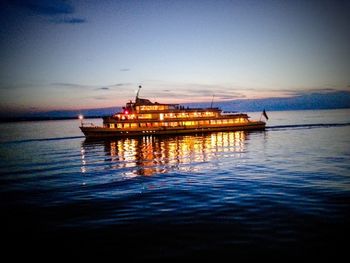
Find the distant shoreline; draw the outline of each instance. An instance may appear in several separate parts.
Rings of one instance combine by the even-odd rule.
[[[64,117],[60,116],[61,117],[49,116],[34,116],[30,117],[22,116],[15,117],[1,118],[0,116],[0,123],[24,122],[35,121],[48,121],[53,120],[51,121],[62,120],[79,120],[78,115],[76,116],[68,116]],[[337,108],[312,108],[290,109],[269,109],[271,110],[266,109],[266,111],[272,112],[289,111],[312,111],[333,110],[337,110],[350,109],[349,107],[341,107]],[[109,116],[112,114],[102,114],[104,115],[100,115],[84,116],[84,119],[100,119],[107,116]],[[246,112],[260,112],[255,110],[254,110],[252,111],[243,111]]]
[[[0,123],[19,122],[34,121],[38,121],[63,120],[72,120],[74,119],[79,120],[78,117],[25,117],[21,116],[23,117],[2,118],[0,118]],[[84,116],[84,119],[92,119],[101,118],[108,115],[105,115],[101,116]]]

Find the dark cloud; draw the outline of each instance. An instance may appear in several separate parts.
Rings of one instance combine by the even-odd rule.
[[[50,85],[57,88],[76,89],[83,89],[100,90],[107,91],[111,90],[115,88],[126,86],[130,86],[132,84],[128,83],[119,83],[108,85],[87,85],[72,83],[61,82],[57,82],[55,83],[51,83]],[[0,87],[1,89],[1,84]]]
[[[128,83],[117,83],[115,84],[107,85],[100,87],[99,87],[94,90],[105,90],[103,91],[111,90],[115,88],[118,88],[126,86],[130,86],[132,84]]]
[[[316,88],[312,89],[299,90],[289,91],[295,96],[302,96],[316,94],[325,94],[339,91],[339,89],[329,88]]]
[[[65,18],[61,19],[55,19],[49,20],[52,22],[56,24],[77,24],[86,23],[87,21],[86,19],[80,18]]]
[[[183,84],[163,84],[163,86],[167,86],[167,88],[157,92],[152,92],[152,96],[159,98],[167,97],[167,98],[171,97],[175,99],[184,99],[195,98],[203,100],[210,100],[214,96],[214,100],[225,100],[242,99],[247,97],[242,93],[237,91],[232,88],[222,86],[214,85],[192,84],[185,83]]]
[[[230,90],[216,90],[212,89],[208,90],[204,89],[198,90],[192,90],[181,88],[176,88],[176,90],[164,90],[160,92],[154,92],[151,94],[155,97],[161,98],[166,97],[170,97],[178,99],[188,99],[195,98],[203,100],[211,100],[214,95],[214,100],[216,101],[221,100],[225,100],[242,99],[247,97],[244,94]]]
[[[119,88],[132,85],[133,84],[127,83],[118,83],[109,85],[102,86],[110,89]]]
[[[51,83],[52,86],[57,87],[69,88],[78,89],[84,89],[88,87],[85,85],[78,84],[72,83],[68,83],[58,82],[56,83]]]
[[[71,1],[65,0],[15,0],[11,3],[15,6],[26,10],[35,15],[50,17],[51,18],[49,21],[56,24],[78,24],[85,23],[87,20],[83,18],[71,17],[67,17],[67,15],[74,15],[76,11]]]
[[[214,100],[226,100],[241,99],[247,98],[247,96],[242,94],[236,93],[235,94],[229,95],[220,95],[216,97],[215,95]]]
[[[110,88],[108,87],[99,87],[101,88],[96,88],[96,90],[110,90]]]
[[[244,94],[238,91],[237,91],[233,88],[215,85],[208,85],[194,84],[190,84],[194,88],[190,88],[185,92],[190,96],[214,97],[215,100],[226,100],[239,99],[246,98]]]
[[[106,100],[109,98],[98,96],[94,97],[93,98],[93,99],[98,100]]]
[[[130,69],[128,68],[123,68],[119,70],[125,72],[127,71],[130,71]]]
[[[129,86],[133,84],[130,83],[116,83],[118,84],[114,84],[107,87],[116,87]]]
[[[37,107],[29,107],[29,110],[34,111],[39,110],[39,108]]]
[[[75,10],[73,6],[70,2],[71,1],[57,0],[16,0],[12,3],[17,6],[28,10],[35,14],[40,15],[46,15],[50,16],[55,15],[61,15],[72,14],[76,11]]]

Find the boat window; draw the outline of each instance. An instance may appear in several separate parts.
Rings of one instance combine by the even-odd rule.
[[[110,126],[109,124],[110,128],[115,128],[115,124],[110,124]]]
[[[194,125],[194,121],[187,121],[183,122],[185,126],[190,126]]]
[[[208,116],[214,116],[214,112],[205,112],[205,115]]]
[[[138,117],[140,119],[151,119],[152,118],[152,114],[139,114]]]
[[[168,118],[172,118],[176,117],[174,113],[167,113],[163,115],[165,116],[163,117]]]

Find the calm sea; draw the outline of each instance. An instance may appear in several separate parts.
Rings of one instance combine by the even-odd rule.
[[[42,255],[43,251],[61,254],[68,251],[77,255],[102,255],[111,254],[118,258],[122,257],[144,259],[196,258],[205,259],[223,256],[246,259],[267,257],[280,258],[298,258],[306,256],[335,258],[346,255],[350,230],[350,109],[338,110],[269,112],[268,129],[258,132],[221,132],[206,134],[159,137],[146,136],[139,138],[86,141],[79,129],[79,120],[73,120],[6,123],[0,124],[0,198],[2,251],[14,251],[11,256],[20,255],[23,250],[32,255]],[[260,113],[251,113],[252,118],[260,119]],[[88,122],[100,123],[100,120],[84,120]]]

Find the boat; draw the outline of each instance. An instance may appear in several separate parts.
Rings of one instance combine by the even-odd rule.
[[[217,107],[199,108],[191,108],[183,106],[179,104],[167,104],[155,102],[139,97],[140,85],[134,101],[130,100],[121,111],[109,116],[103,117],[103,125],[99,126],[83,123],[83,116],[80,116],[81,122],[80,128],[86,138],[125,137],[151,135],[171,135],[195,133],[202,133],[222,131],[265,130],[266,122],[259,120],[250,120],[250,117],[245,113],[225,112]],[[263,115],[268,119],[264,109]]]

